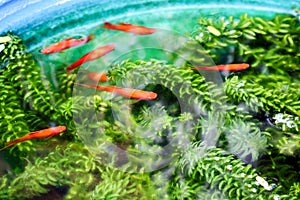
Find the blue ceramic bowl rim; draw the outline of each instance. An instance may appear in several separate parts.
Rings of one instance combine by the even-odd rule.
[[[87,5],[100,4],[104,8],[113,10],[116,9],[120,11],[117,15],[113,12],[111,17],[116,18],[133,11],[124,8],[127,6],[132,5],[136,7],[136,13],[141,11],[152,12],[148,9],[150,5],[155,9],[162,7],[165,9],[177,7],[177,9],[183,9],[187,6],[196,6],[205,8],[206,7],[221,6],[236,8],[242,8],[251,7],[254,9],[265,11],[279,12],[283,13],[294,14],[291,8],[293,6],[300,7],[300,1],[298,0],[287,1],[283,0],[267,0],[263,1],[259,0],[196,0],[117,0],[102,0],[98,1],[92,0],[77,0],[75,1],[67,0],[0,0],[0,13],[4,13],[0,17],[0,34],[4,33],[11,30],[15,30],[17,32],[20,30],[29,27],[26,25],[33,25],[35,21],[44,21],[49,15],[54,15],[74,9]]]

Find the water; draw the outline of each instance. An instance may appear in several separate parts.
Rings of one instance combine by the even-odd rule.
[[[21,37],[52,85],[54,93],[61,86],[57,71],[62,71],[79,57],[97,47],[112,43],[116,44],[119,48],[101,59],[81,65],[76,82],[86,81],[86,70],[100,70],[105,72],[113,65],[124,59],[145,60],[140,67],[130,69],[127,77],[122,75],[122,64],[115,72],[126,79],[112,82],[117,85],[150,90],[158,93],[159,98],[154,101],[135,101],[123,99],[115,95],[88,90],[76,85],[71,98],[56,98],[67,94],[57,94],[54,105],[63,111],[63,121],[59,118],[49,122],[45,116],[40,117],[49,124],[57,125],[58,121],[68,124],[69,133],[63,138],[53,140],[55,144],[50,143],[46,151],[40,146],[36,157],[31,157],[33,171],[26,167],[19,176],[26,180],[33,172],[37,171],[35,177],[48,177],[37,181],[41,186],[44,179],[52,192],[61,190],[64,195],[79,194],[84,182],[92,192],[92,198],[99,199],[102,193],[107,199],[111,193],[117,195],[111,186],[121,182],[120,191],[129,191],[130,196],[139,190],[153,185],[145,196],[161,198],[168,196],[171,189],[173,196],[188,195],[201,199],[214,195],[222,200],[224,187],[234,180],[234,189],[241,193],[239,189],[243,188],[252,195],[266,192],[261,188],[274,189],[279,193],[290,190],[290,185],[279,176],[274,168],[274,159],[280,163],[280,156],[274,158],[266,154],[262,161],[266,163],[266,167],[258,161],[259,153],[267,148],[267,134],[260,131],[276,122],[267,113],[250,111],[255,101],[247,105],[243,103],[236,105],[237,109],[232,111],[233,102],[219,100],[225,93],[218,93],[216,89],[223,89],[223,82],[228,75],[232,84],[238,90],[243,91],[243,87],[250,87],[253,81],[240,80],[247,72],[225,74],[198,72],[213,82],[216,86],[200,82],[202,79],[189,72],[175,71],[181,64],[192,56],[188,51],[175,60],[172,53],[180,53],[188,39],[185,35],[195,30],[199,16],[216,19],[231,15],[238,16],[246,12],[250,15],[271,18],[277,13],[293,13],[290,8],[291,4],[299,5],[299,1],[278,5],[277,1],[266,1],[262,4],[258,1],[239,2],[235,1],[215,1],[208,4],[201,1],[117,1],[53,1],[32,1],[28,3],[20,1],[0,1],[0,8],[5,14],[0,17],[1,26],[0,32],[11,30]],[[114,23],[122,21],[157,28],[156,35],[137,36],[99,28],[105,20]],[[85,45],[47,56],[39,52],[43,47],[68,37],[83,37],[95,33],[95,39]],[[295,128],[295,116],[285,116],[278,113],[273,116],[280,123],[290,122],[288,128]],[[228,138],[229,142],[219,146],[228,146],[227,150],[241,159],[242,161],[215,147],[218,139],[225,141],[223,137]],[[258,178],[256,170],[245,167],[244,163],[251,163],[254,168],[258,165],[264,167],[261,171],[263,178],[268,179],[269,183],[263,183],[263,179]],[[197,140],[202,139],[205,143],[190,145],[190,132],[200,130]],[[237,119],[224,130],[225,116],[230,112],[234,112],[230,116]],[[210,106],[218,112],[209,112],[203,104],[211,98],[218,99]],[[22,188],[17,180],[9,191],[17,195]],[[206,65],[215,65],[214,60],[203,54],[195,54],[201,58],[206,58]],[[187,81],[179,86],[175,84],[181,82],[182,73],[190,73]],[[181,154],[180,171],[174,171],[176,160]],[[193,91],[190,82],[195,81],[193,87],[198,84],[204,84],[203,88]],[[60,139],[69,144],[66,151],[56,151],[54,147],[65,149]],[[201,123],[196,129],[192,129],[195,115]],[[127,169],[121,168],[130,160],[136,165]],[[55,165],[59,173],[48,167],[47,162]],[[23,194],[34,195],[29,192],[39,187],[31,187]],[[243,148],[248,148],[246,152],[235,152],[244,144]],[[112,167],[108,163],[117,158],[117,165]],[[97,104],[97,108],[108,115],[96,112],[93,102]],[[175,67],[169,69],[162,65],[174,63]],[[193,168],[200,159],[201,160],[194,175]],[[46,158],[48,149],[55,154]],[[11,171],[10,166],[3,163],[5,170]],[[287,92],[289,86],[285,85],[281,92]],[[197,99],[198,105],[191,103],[191,99]],[[172,180],[174,173],[178,175],[178,180]],[[192,61],[198,66],[204,61]],[[133,176],[126,174],[127,170],[133,172]],[[132,182],[133,187],[123,188]],[[84,112],[75,112],[79,109],[85,108]],[[170,186],[166,184],[172,181],[175,185]],[[151,61],[152,57],[162,62]],[[260,84],[266,86],[268,83],[262,81]],[[257,124],[253,123],[256,119],[260,120]],[[203,91],[212,92],[211,96]],[[75,128],[71,121],[75,119]],[[78,140],[85,144],[83,148]],[[205,184],[212,186],[208,190]],[[24,103],[24,108],[31,106]],[[220,135],[220,128],[225,133]],[[192,194],[185,194],[185,189]],[[280,183],[286,187],[282,190]],[[59,174],[65,171],[69,174]],[[101,162],[94,162],[94,158]],[[140,184],[139,179],[145,181]],[[75,184],[69,184],[69,180]]]
[[[244,12],[251,14],[260,15],[269,17],[278,12],[283,13],[292,13],[290,9],[291,5],[300,5],[297,1],[282,5],[276,1],[266,1],[262,2],[254,1],[243,1],[245,2],[233,1],[222,2],[214,1],[210,2],[204,1],[171,1],[161,0],[151,1],[147,0],[139,1],[128,1],[124,0],[117,3],[114,1],[92,1],[82,0],[74,2],[63,0],[55,0],[43,1],[37,0],[29,2],[22,0],[16,1],[2,1],[0,9],[3,14],[0,18],[1,26],[0,33],[11,30],[22,36],[30,50],[35,49],[53,38],[59,38],[65,33],[72,35],[76,33],[86,34],[94,31],[96,26],[100,25],[104,21],[127,21],[140,23],[177,31],[184,33],[192,29],[195,24],[195,19],[200,16],[215,16],[232,15],[237,16]],[[243,6],[243,10],[237,9]],[[185,20],[182,20],[183,15]]]
[[[68,1],[56,1],[44,3],[38,1],[34,1],[29,4],[18,5],[17,10],[21,10],[16,16],[12,11],[3,18],[4,22],[10,21],[7,27],[3,26],[3,30],[8,30],[13,25],[15,33],[22,36],[27,47],[35,56],[46,75],[53,84],[57,81],[53,77],[53,68],[62,67],[62,63],[66,65],[70,64],[82,54],[87,53],[87,49],[92,49],[103,41],[107,41],[117,33],[105,30],[100,28],[104,21],[115,22],[123,21],[172,31],[185,35],[190,33],[196,28],[198,16],[203,16],[216,19],[221,16],[227,16],[229,15],[238,16],[246,12],[251,15],[267,17],[271,17],[276,13],[292,13],[289,8],[285,7],[279,7],[274,6],[274,2],[265,2],[273,6],[265,7],[261,4],[259,5],[252,1],[251,4],[244,5],[242,10],[238,9],[241,3],[235,2],[229,5],[215,2],[209,4],[205,3],[189,1],[189,3],[177,1],[130,1],[130,3],[123,1],[119,1],[115,3],[108,1],[97,2],[93,1],[79,1],[75,4]],[[96,36],[95,40],[91,43],[77,49],[70,54],[60,54],[47,56],[39,54],[39,50],[48,45],[68,37],[83,37],[94,33]],[[30,13],[31,17],[25,21],[19,20],[23,18],[24,13]],[[47,9],[47,13],[42,11]],[[14,22],[17,18],[19,21]],[[260,11],[268,11],[267,13]],[[4,5],[4,8],[8,7]]]

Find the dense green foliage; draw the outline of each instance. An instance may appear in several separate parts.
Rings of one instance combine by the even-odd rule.
[[[299,20],[295,17],[287,15],[279,15],[270,20],[242,15],[240,19],[228,18],[200,18],[198,27],[190,36],[195,40],[187,44],[182,50],[191,49],[200,44],[203,48],[197,52],[206,53],[218,64],[246,62],[250,64],[250,68],[240,72],[220,72],[225,83],[220,84],[206,78],[202,73],[188,69],[192,63],[206,63],[194,54],[188,58],[191,62],[179,67],[159,60],[123,60],[112,65],[106,74],[113,80],[108,84],[157,92],[158,96],[154,101],[135,101],[105,92],[88,90],[73,84],[85,78],[57,70],[58,86],[55,91],[43,75],[31,54],[27,52],[20,38],[12,34],[7,34],[12,39],[3,43],[5,48],[0,53],[0,101],[0,147],[4,147],[5,143],[33,131],[57,125],[66,125],[68,130],[64,133],[51,138],[27,141],[18,144],[0,153],[9,166],[1,171],[0,188],[0,199],[22,199],[45,198],[51,195],[57,194],[65,199],[289,199],[300,199],[299,159],[300,141],[299,131],[300,121],[300,87]],[[109,142],[126,151],[111,158],[101,147]],[[156,167],[154,171],[148,172],[153,162],[163,162],[167,158],[168,162]],[[268,182],[263,184],[261,177]]]

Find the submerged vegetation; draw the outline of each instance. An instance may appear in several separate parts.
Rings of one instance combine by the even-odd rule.
[[[232,17],[210,18],[200,18],[197,27],[190,37],[200,45],[216,64],[233,63],[249,63],[251,68],[235,72],[219,72],[225,82],[221,85],[207,80],[198,71],[188,70],[192,63],[185,63],[180,67],[157,60],[124,60],[110,67],[107,74],[114,84],[135,88],[143,87],[158,94],[158,99],[151,101],[135,101],[121,97],[111,98],[106,92],[88,93],[82,91],[79,86],[73,86],[78,78],[75,73],[70,74],[58,69],[59,87],[55,90],[43,75],[32,54],[28,53],[20,38],[11,33],[6,34],[10,39],[0,43],[3,49],[0,53],[0,131],[0,148],[4,147],[6,142],[20,137],[30,132],[58,125],[67,125],[67,132],[45,140],[27,140],[1,152],[2,162],[7,164],[0,168],[0,199],[44,199],[50,195],[60,197],[56,199],[275,199],[300,199],[300,161],[299,157],[300,143],[299,129],[300,125],[300,52],[300,22],[296,16],[278,15],[271,19],[252,17],[245,14],[236,19]],[[114,155],[110,160],[106,152],[99,147],[108,141],[127,151]],[[161,167],[145,166],[145,162],[151,164],[158,160],[163,163]],[[194,48],[192,42],[184,48]],[[168,147],[167,156],[162,152]],[[162,162],[168,157],[168,162]]]

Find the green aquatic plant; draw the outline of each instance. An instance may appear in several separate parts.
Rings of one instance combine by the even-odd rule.
[[[279,15],[272,19],[265,19],[243,15],[238,20],[232,17],[226,18],[201,18],[199,21],[199,27],[192,35],[207,51],[214,59],[216,63],[226,63],[245,62],[249,63],[251,68],[242,73],[238,73],[227,77],[224,84],[227,100],[240,108],[246,109],[245,116],[250,116],[250,119],[256,118],[261,119],[263,123],[251,123],[247,126],[257,130],[257,133],[262,131],[264,137],[256,137],[256,144],[262,149],[256,152],[256,156],[261,156],[258,163],[258,170],[267,177],[271,178],[278,179],[277,184],[282,186],[275,189],[280,193],[285,193],[293,183],[296,184],[299,180],[296,175],[298,170],[296,162],[299,158],[298,120],[299,114],[299,78],[298,74],[299,66],[299,53],[298,49],[299,39],[298,35],[299,25],[299,21],[297,17],[285,15]],[[285,194],[281,198],[292,199],[297,199],[293,194]],[[236,118],[234,113],[228,109],[232,113],[228,122],[230,125]],[[223,144],[233,149],[234,145],[227,145],[235,141],[229,140]],[[237,140],[243,141],[241,135]],[[243,132],[246,128],[239,127]],[[243,118],[243,124],[245,119],[249,119],[249,117]],[[247,138],[249,142],[251,141],[251,137]],[[241,146],[242,143],[235,143]],[[228,129],[233,131],[232,127]],[[235,135],[229,135],[231,138]],[[261,146],[257,144],[265,144]],[[282,177],[289,177],[288,179]]]
[[[55,87],[47,81],[32,55],[28,53],[20,38],[12,34],[6,34],[12,39],[3,43],[5,49],[0,52],[0,100],[0,146],[4,147],[5,143],[33,131],[56,125],[64,125],[68,127],[66,132],[49,139],[25,141],[2,152],[3,158],[11,166],[2,172],[0,180],[0,199],[24,199],[45,198],[55,194],[64,199],[242,199],[299,199],[299,150],[300,78],[298,74],[299,68],[299,21],[296,16],[278,15],[271,19],[265,19],[243,15],[239,19],[229,18],[200,18],[198,27],[191,35],[194,40],[190,40],[177,53],[194,50],[195,54],[188,54],[187,62],[179,66],[172,64],[172,56],[168,62],[156,60],[137,60],[129,59],[113,63],[107,72],[111,85],[140,89],[156,92],[158,96],[154,101],[139,101],[127,99],[101,91],[93,91],[74,84],[85,79],[74,72],[68,75],[64,70],[57,70],[57,83]],[[219,72],[225,83],[213,80],[207,73],[189,70],[194,64],[212,64],[210,57],[217,64],[246,62],[250,64],[250,68],[240,72]],[[124,151],[114,155],[105,148],[107,144],[112,144]],[[199,44],[204,48],[198,50]]]
[[[2,43],[1,41],[1,45],[3,48],[0,53],[0,62],[1,68],[7,67],[5,66],[12,60],[14,60],[18,58],[25,53],[25,46],[21,43],[23,42],[22,39],[10,33],[8,33],[5,37],[9,38],[9,39]]]
[[[48,92],[48,85],[43,82],[40,73],[40,69],[35,63],[31,54],[24,52],[25,48],[17,36],[7,35],[13,39],[9,42],[17,45],[6,45],[6,49],[3,52],[7,54],[5,58],[9,57],[9,63],[0,71],[1,91],[1,130],[6,130],[1,133],[1,144],[3,147],[5,142],[22,136],[32,131],[47,127],[52,123],[68,126],[68,133],[61,138],[51,139],[50,146],[44,145],[39,145],[40,141],[27,141],[10,148],[6,153],[9,157],[8,161],[19,163],[13,170],[1,177],[0,186],[0,195],[1,199],[24,199],[35,198],[42,195],[46,196],[56,191],[62,191],[60,195],[64,195],[65,199],[84,199],[92,195],[98,199],[100,194],[103,198],[109,198],[113,196],[108,192],[107,194],[99,193],[101,191],[110,191],[113,193],[124,190],[129,192],[117,196],[121,198],[132,193],[132,188],[135,188],[135,193],[137,196],[143,196],[144,184],[149,185],[146,181],[150,181],[148,175],[135,176],[112,168],[99,163],[84,147],[78,138],[76,126],[73,120],[73,113],[83,113],[91,104],[96,111],[104,112],[107,106],[101,98],[96,96],[71,98],[71,93],[65,90],[73,85],[71,76],[67,79],[61,79],[60,91]],[[116,187],[113,182],[119,181],[120,175],[128,184],[129,191],[123,183]],[[7,52],[22,51],[23,53],[14,58]],[[65,92],[65,96],[57,101],[61,91]],[[76,107],[77,102],[84,102],[84,106]],[[83,183],[87,186],[83,191],[82,185]],[[141,194],[139,194],[137,188],[140,188]],[[13,160],[11,155],[15,155]],[[15,48],[11,50],[8,48]]]
[[[283,112],[283,111],[300,116],[300,102],[296,99],[299,99],[299,93],[297,93],[298,89],[295,84],[288,84],[288,88],[290,85],[291,87],[287,89],[283,89],[279,87],[264,87],[260,84],[253,82],[253,79],[245,80],[239,80],[239,76],[234,76],[226,81],[226,92],[229,98],[231,98],[237,102],[244,102],[248,107],[254,111],[258,112],[260,110],[272,112]]]
[[[296,17],[292,17],[288,15],[278,15],[272,20],[265,19],[258,17],[254,17],[244,14],[238,19],[231,17],[228,18],[222,17],[218,19],[199,18],[199,29],[193,33],[193,37],[206,49],[208,49],[209,53],[214,59],[215,62],[220,63],[226,62],[225,58],[235,61],[251,63],[251,67],[255,68],[263,72],[263,73],[274,72],[278,74],[291,75],[288,71],[297,70],[299,65],[299,54],[297,45],[299,41],[298,33],[300,29],[299,25],[299,21]]]
[[[48,193],[52,187],[63,190],[68,190],[68,191],[64,198],[67,199],[87,199],[85,198],[98,199],[125,198],[135,193],[136,199],[143,194],[143,183],[147,182],[147,177],[138,176],[118,170],[108,166],[104,166],[99,162],[95,161],[93,156],[91,156],[81,144],[69,144],[69,145],[58,147],[44,158],[38,158],[32,162],[30,160],[25,168],[24,172],[12,181],[8,195],[9,198],[17,199],[32,198],[36,197],[42,194]],[[2,181],[5,182],[8,178],[4,177]],[[138,192],[138,188],[140,188],[140,193]]]
[[[1,134],[1,139],[2,145],[6,141],[19,137],[30,131],[28,125],[24,119],[26,115],[22,105],[23,104],[21,94],[20,96],[21,88],[15,85],[20,83],[15,83],[15,77],[14,73],[9,70],[1,70],[0,78],[1,90],[0,89],[1,101],[1,111],[0,120],[1,118],[0,126],[3,131]],[[1,64],[15,72],[17,70],[15,66],[9,63],[16,63],[24,54],[24,47],[20,38],[9,35],[6,35],[12,39],[4,44],[5,48],[1,53]],[[31,141],[23,143],[25,144],[17,147],[22,151],[29,151],[33,149]]]
[[[208,192],[210,196],[214,196],[218,197],[217,199],[223,198],[232,199],[255,199],[261,194],[258,194],[259,188],[255,183],[256,172],[250,165],[246,166],[241,161],[236,159],[231,155],[226,155],[225,151],[216,148],[210,149],[204,144],[195,143],[190,147],[178,162],[178,170],[179,176],[175,175],[175,183],[178,184],[177,181],[182,184],[182,182],[187,181],[187,188],[179,188],[174,191],[181,193],[186,193],[186,195],[179,197],[182,195],[174,195],[174,199],[188,198],[193,199],[201,197]],[[210,189],[206,191],[204,188]],[[178,189],[182,189],[182,191],[178,191]],[[195,194],[195,188],[197,192]]]
[[[232,125],[228,126],[225,131],[226,138],[228,142],[228,151],[233,154],[238,156],[244,160],[248,157],[250,156],[249,160],[253,161],[257,161],[258,157],[263,154],[267,146],[267,139],[266,135],[265,138],[258,127],[251,126],[250,123],[246,123],[239,119],[235,121],[234,120]]]

